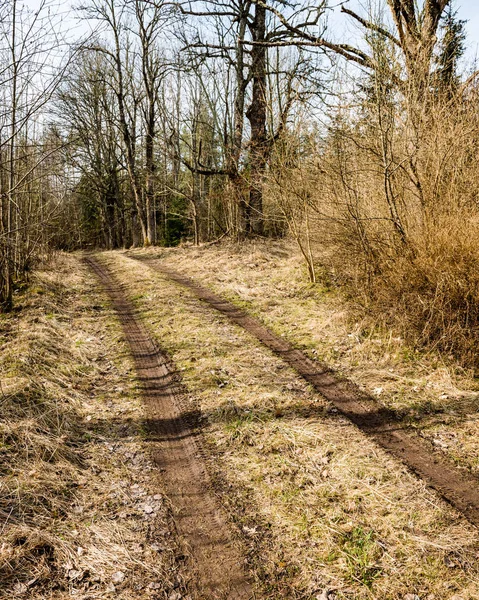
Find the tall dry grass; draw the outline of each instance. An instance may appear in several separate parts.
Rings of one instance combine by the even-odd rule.
[[[293,136],[277,150],[267,186],[269,202],[276,204],[301,248],[310,272],[316,273],[319,265],[325,267],[330,277],[345,285],[354,299],[384,323],[398,329],[413,343],[429,348],[433,347],[473,368],[479,367],[479,359],[475,350],[479,339],[479,143],[479,106],[477,89],[457,89],[454,96],[431,93],[412,106],[405,97],[374,93],[352,108],[341,108],[326,137],[307,140],[308,148],[301,136]]]

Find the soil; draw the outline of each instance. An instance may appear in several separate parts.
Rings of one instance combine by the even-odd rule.
[[[361,390],[351,382],[340,378],[326,365],[313,361],[283,338],[273,333],[258,320],[224,299],[194,281],[190,278],[164,266],[158,259],[141,259],[134,257],[138,260],[144,260],[154,269],[192,291],[201,299],[228,317],[233,322],[242,327],[291,366],[325,398],[334,404],[340,412],[371,437],[382,447],[398,458],[467,518],[474,525],[479,526],[479,480],[465,471],[460,470],[438,453],[429,448],[411,431],[403,424],[394,412],[385,408],[374,398]]]
[[[191,574],[189,592],[193,598],[204,598],[210,600],[248,600],[254,597],[252,585],[248,578],[244,554],[224,511],[215,498],[210,477],[204,463],[201,435],[197,420],[185,407],[179,377],[165,353],[160,350],[135,315],[133,304],[128,300],[121,287],[106,267],[98,262],[94,257],[88,256],[84,260],[98,277],[108,295],[119,318],[136,366],[137,375],[142,387],[149,434],[153,444],[153,458],[161,473],[166,492],[172,505],[176,527],[185,545],[185,555]]]

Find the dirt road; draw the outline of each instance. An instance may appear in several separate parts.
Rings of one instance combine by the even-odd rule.
[[[86,257],[86,262],[98,277],[109,297],[117,313],[136,365],[137,376],[142,386],[149,431],[153,444],[154,460],[161,471],[167,494],[173,507],[176,525],[186,547],[192,575],[191,582],[191,593],[194,598],[204,598],[210,600],[248,600],[254,597],[252,586],[248,579],[245,568],[245,560],[229,526],[224,512],[218,504],[211,489],[211,483],[202,458],[201,440],[191,414],[186,418],[182,406],[182,395],[178,377],[164,353],[158,348],[135,315],[134,307],[106,267],[92,257]]]
[[[381,406],[374,398],[363,392],[350,382],[341,380],[325,365],[311,360],[302,352],[296,349],[283,338],[274,334],[258,320],[250,316],[229,302],[200,285],[188,277],[163,266],[158,259],[147,259],[147,264],[154,269],[195,293],[199,298],[230,318],[233,322],[242,327],[279,356],[306,380],[324,397],[331,402],[359,428],[375,439],[377,443],[398,458],[432,487],[446,500],[463,514],[472,524],[479,525],[479,482],[476,477],[458,469],[437,452],[428,447],[412,432],[406,430],[394,413]]]

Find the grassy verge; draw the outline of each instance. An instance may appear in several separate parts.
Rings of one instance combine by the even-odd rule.
[[[143,434],[141,406],[130,361],[124,347],[119,328],[95,281],[75,257],[63,255],[35,275],[31,287],[17,299],[17,311],[0,319],[0,386],[0,597],[52,598],[141,598],[164,597],[182,584],[175,560],[178,552],[172,536],[168,505],[159,488],[149,460]]]
[[[326,281],[315,286],[309,285],[302,260],[293,244],[282,242],[255,242],[240,248],[234,245],[216,247],[136,251],[139,255],[160,256],[166,265],[191,275],[237,304],[245,307],[278,333],[282,334],[313,357],[325,362],[375,396],[387,407],[395,410],[430,443],[459,465],[479,475],[477,444],[479,437],[479,383],[473,372],[463,369],[449,357],[433,352],[421,352],[407,344],[403,338],[384,326],[372,315],[365,318],[355,307],[354,299],[346,300],[335,287]]]
[[[209,442],[211,469],[216,473],[220,495],[250,546],[254,570],[267,598],[407,599],[479,599],[479,584],[477,531],[393,459],[379,449],[275,357],[244,332],[184,290],[142,264],[134,262],[121,253],[105,253],[103,257],[130,293],[147,325],[174,360],[191,395],[190,402],[200,408],[205,418],[205,433]],[[165,262],[247,305],[281,332],[326,360],[333,356],[333,339],[338,345],[338,331],[343,331],[351,353],[366,365],[366,346],[360,354],[335,293],[303,284],[299,259],[281,244],[273,244],[238,253],[232,247],[160,252]],[[352,369],[337,350],[334,364],[351,373]],[[373,341],[368,341],[369,358],[382,354]],[[324,333],[328,343],[318,343]]]

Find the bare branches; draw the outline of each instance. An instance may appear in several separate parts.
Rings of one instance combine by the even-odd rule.
[[[377,24],[367,20],[363,18],[353,11],[347,8],[343,5],[340,11],[354,18],[358,22],[365,28],[374,31],[378,33],[392,42],[396,45],[400,47],[401,43],[400,40],[383,27]]]
[[[311,8],[307,13],[307,18],[296,23],[294,18],[288,18],[276,8],[263,0],[255,0],[255,3],[261,6],[270,13],[274,15],[283,28],[276,28],[274,32],[268,35],[265,41],[245,40],[241,40],[241,43],[248,45],[257,45],[259,44],[271,47],[278,46],[291,46],[318,47],[330,50],[348,60],[356,63],[363,67],[369,68],[373,68],[374,64],[369,56],[359,49],[347,44],[337,44],[329,41],[323,37],[310,33],[310,28],[318,24],[324,11],[325,4],[323,1],[311,14]],[[310,19],[310,14],[315,15]]]
[[[55,12],[56,6],[48,0],[42,0],[35,12],[29,11],[20,0],[8,0],[2,4],[2,18],[0,22],[0,57],[2,65],[0,89],[0,310],[10,309],[12,302],[13,286],[22,276],[40,246],[45,248],[48,238],[39,225],[57,202],[60,195],[54,183],[54,175],[61,173],[61,155],[65,146],[47,127],[47,109],[64,73],[69,59],[74,56],[74,52],[61,56],[66,43],[59,33],[59,22]]]

